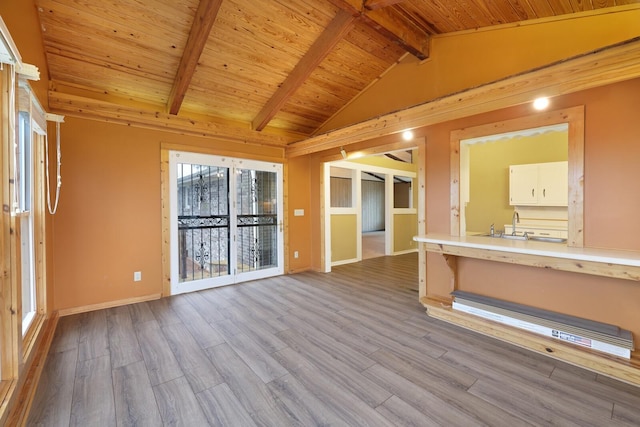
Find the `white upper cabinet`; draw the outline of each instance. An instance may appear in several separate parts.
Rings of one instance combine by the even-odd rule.
[[[564,161],[562,162],[557,162],[533,164],[515,165],[510,166],[510,205],[527,206],[568,206],[568,162]]]

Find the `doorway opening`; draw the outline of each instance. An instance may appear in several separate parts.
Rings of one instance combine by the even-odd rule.
[[[360,261],[364,259],[417,251],[417,244],[411,239],[418,233],[417,190],[417,162],[413,161],[413,150],[409,148],[402,151],[407,160],[399,158],[403,154],[392,152],[378,155],[324,163],[325,185],[325,194],[324,205],[328,207],[325,211],[325,271],[330,271],[332,266]]]

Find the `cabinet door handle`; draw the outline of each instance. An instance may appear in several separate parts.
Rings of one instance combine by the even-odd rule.
[[[543,197],[546,197],[546,189],[543,189]]]
[[[534,196],[535,198],[535,190],[533,187],[531,193],[533,198]]]

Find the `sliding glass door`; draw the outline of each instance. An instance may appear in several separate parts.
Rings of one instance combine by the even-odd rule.
[[[187,292],[280,274],[283,270],[282,193],[282,165],[255,161],[183,152],[170,152],[171,215],[171,294]]]

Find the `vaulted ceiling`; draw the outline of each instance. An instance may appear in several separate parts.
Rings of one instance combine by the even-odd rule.
[[[429,57],[429,38],[433,35],[566,14],[636,2],[632,0],[271,0],[36,0],[50,78],[49,106],[52,111],[142,126],[155,125],[180,132],[221,137],[281,146],[313,136],[322,125],[408,53],[422,59]]]

